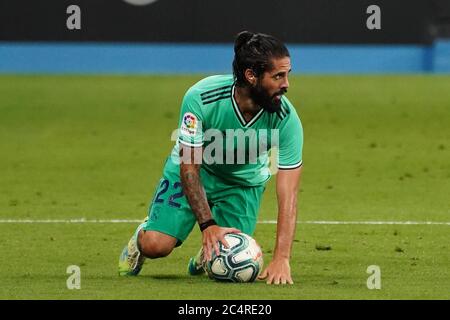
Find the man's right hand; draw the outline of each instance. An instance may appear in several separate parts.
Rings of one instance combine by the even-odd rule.
[[[225,239],[225,235],[229,233],[240,233],[241,231],[235,228],[229,228],[221,227],[217,225],[212,225],[205,229],[202,233],[202,241],[204,257],[204,261],[203,262],[212,260],[213,249],[218,257],[220,253],[219,248],[219,241],[228,249],[229,245]]]

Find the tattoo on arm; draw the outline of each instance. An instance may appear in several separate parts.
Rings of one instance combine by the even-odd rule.
[[[201,182],[200,175],[199,171],[200,167],[199,165],[183,165],[183,163],[180,167],[181,184],[182,182],[183,191],[187,198],[188,202],[197,218],[198,223],[202,223],[212,218],[211,212],[204,189]]]

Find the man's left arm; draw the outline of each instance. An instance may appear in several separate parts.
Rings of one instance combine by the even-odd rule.
[[[300,182],[300,178],[302,171],[303,127],[295,109],[285,97],[283,100],[283,108],[285,116],[277,126],[279,130],[279,143],[274,145],[279,145],[278,156],[278,172],[276,178],[276,189],[278,204],[277,233],[273,259],[262,273],[260,278],[265,279],[268,284],[293,284],[290,268],[290,260],[293,241],[295,236],[297,213],[297,194]]]
[[[259,278],[266,279],[267,284],[293,284],[290,267],[290,261],[292,245],[295,235],[297,215],[297,196],[300,180],[302,170],[302,166],[298,168],[289,170],[279,170],[277,175],[276,186],[276,190],[278,202],[277,234],[273,258],[269,265],[263,272]]]

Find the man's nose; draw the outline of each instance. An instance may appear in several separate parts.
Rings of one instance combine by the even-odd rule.
[[[288,89],[289,87],[289,82],[287,77],[286,77],[283,82],[281,86],[282,89]]]

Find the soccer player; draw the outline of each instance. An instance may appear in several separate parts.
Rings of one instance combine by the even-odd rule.
[[[233,75],[219,75],[207,77],[195,84],[186,92],[181,105],[178,140],[165,164],[161,180],[149,209],[149,216],[138,227],[119,258],[119,275],[138,275],[146,258],[160,258],[168,255],[187,238],[197,222],[202,233],[202,247],[199,253],[189,261],[188,270],[191,275],[203,273],[202,263],[211,259],[214,249],[218,254],[219,242],[226,246],[225,234],[243,232],[252,235],[256,226],[260,204],[265,185],[272,173],[269,169],[269,150],[278,149],[276,184],[278,211],[276,242],[272,260],[259,277],[269,284],[292,284],[290,265],[291,250],[296,227],[297,205],[297,195],[302,168],[303,129],[295,108],[284,95],[289,87],[288,75],[291,70],[290,56],[285,44],[269,35],[244,31],[238,34],[234,46]]]

